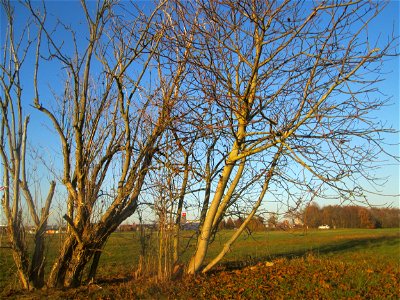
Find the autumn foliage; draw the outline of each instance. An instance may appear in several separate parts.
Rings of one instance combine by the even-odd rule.
[[[263,218],[259,216],[252,218],[246,227],[248,231],[252,232],[255,231],[262,231],[266,229]],[[239,228],[243,222],[244,221],[242,218],[238,218],[234,220],[230,217],[226,220],[222,220],[220,224],[219,229],[232,229]]]
[[[302,214],[304,225],[312,228],[316,228],[323,224],[329,225],[332,228],[390,228],[399,227],[400,223],[400,210],[396,208],[368,208],[360,206],[341,206],[337,205],[320,208],[317,205],[313,204],[305,208]]]
[[[396,228],[400,226],[400,209],[396,208],[370,208],[352,205],[350,206],[331,205],[320,208],[319,206],[313,203],[297,214],[289,215],[282,219],[278,220],[277,214],[273,214],[266,220],[260,216],[253,217],[247,226],[247,231],[252,232],[278,229],[284,229],[304,227],[309,228],[317,228],[321,225],[327,225],[331,228],[366,228],[370,229],[379,228]],[[243,223],[243,219],[230,217],[220,222],[219,229],[233,229],[237,228]]]
[[[181,298],[182,296],[194,299],[336,299],[345,296],[352,299],[388,299],[396,296],[400,287],[398,280],[400,273],[395,267],[385,266],[370,267],[367,262],[361,265],[341,262],[337,259],[331,261],[318,258],[311,255],[305,258],[291,260],[283,259],[278,259],[271,262],[264,262],[242,269],[218,272],[208,276],[200,276],[186,281],[183,289],[169,288],[168,294],[173,298]],[[368,281],[369,285],[363,285]]]

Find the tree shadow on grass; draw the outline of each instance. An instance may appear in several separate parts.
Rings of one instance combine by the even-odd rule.
[[[385,236],[381,237],[371,238],[366,238],[356,239],[348,241],[344,241],[339,243],[335,243],[321,246],[317,248],[319,254],[337,254],[342,252],[346,252],[377,247],[383,245],[394,245],[398,243],[399,237],[397,236]],[[303,253],[302,255],[307,254]]]
[[[276,259],[283,258],[289,259],[305,257],[311,254],[323,255],[332,254],[337,255],[341,253],[347,253],[363,249],[369,249],[383,245],[394,246],[399,243],[399,236],[385,236],[381,237],[361,238],[358,239],[346,240],[328,244],[303,249],[295,251],[285,252],[272,255],[264,255],[256,257],[248,257],[248,259],[240,261],[232,261],[220,263],[219,267],[209,273],[223,270],[227,271],[231,271],[239,269],[259,263]]]
[[[101,276],[101,274],[95,282],[97,284],[120,284],[132,281],[134,277],[133,276],[129,274],[129,275],[124,276],[116,278],[117,277],[109,277]]]

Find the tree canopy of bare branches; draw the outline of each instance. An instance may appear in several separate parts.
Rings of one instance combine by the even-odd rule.
[[[38,238],[43,236],[55,187],[53,181],[41,215],[37,213],[26,178],[25,158],[28,118],[23,105],[30,105],[50,123],[58,138],[57,151],[63,165],[52,173],[66,192],[64,219],[67,225],[67,233],[60,252],[52,266],[47,283],[51,287],[80,286],[87,267],[87,280],[94,279],[101,254],[108,238],[120,224],[135,213],[142,200],[156,211],[162,236],[171,225],[173,229],[172,255],[162,253],[167,241],[160,238],[159,275],[163,270],[162,259],[169,268],[180,261],[179,233],[183,208],[197,201],[200,221],[196,247],[187,268],[188,273],[206,272],[221,260],[267,199],[277,199],[292,211],[313,198],[362,199],[366,190],[362,182],[375,182],[371,170],[378,166],[381,155],[399,159],[386,150],[382,134],[396,132],[371,115],[385,105],[387,100],[377,96],[376,87],[385,57],[396,54],[397,36],[385,44],[369,37],[368,25],[384,8],[386,4],[366,1],[312,2],[305,1],[217,0],[161,0],[143,7],[134,1],[103,1],[91,2],[81,0],[79,8],[82,23],[75,25],[62,16],[54,17],[46,3],[24,1],[17,6],[31,17],[25,31],[35,33],[35,39],[26,39],[26,33],[14,38],[13,7],[9,1],[1,2],[8,15],[8,29],[0,78],[2,87],[0,140],[6,190],[3,203],[22,281],[29,282],[29,272],[22,267],[28,257],[18,233],[23,221],[19,216],[22,191],[38,233]],[[221,222],[228,213],[244,216],[242,223],[217,256],[204,266],[208,248]],[[22,103],[21,68],[28,53],[34,57],[32,98],[28,104]],[[49,66],[56,67],[60,77],[44,86]],[[41,274],[38,286],[43,285],[43,264],[30,268]],[[38,255],[44,251],[38,245]],[[43,257],[32,261],[43,262]]]
[[[217,229],[219,221],[230,206],[238,200],[234,196],[243,188],[248,188],[264,180],[260,193],[263,197],[265,185],[270,185],[293,205],[314,193],[321,197],[333,196],[342,199],[352,199],[362,196],[365,190],[361,185],[361,178],[372,179],[369,172],[379,153],[385,153],[385,147],[380,138],[380,134],[393,131],[369,116],[371,112],[385,104],[386,99],[372,99],[368,96],[373,92],[382,58],[395,52],[394,44],[390,42],[379,48],[369,39],[367,25],[382,9],[382,5],[369,2],[313,3],[285,1],[198,1],[187,6],[187,22],[199,25],[190,61],[198,71],[198,84],[203,100],[213,102],[210,111],[219,122],[212,129],[224,132],[223,144],[227,147],[222,167],[199,235],[197,249],[189,265],[189,273],[197,272],[202,266],[212,234]],[[252,174],[245,176],[252,169]],[[259,175],[259,180],[252,182]]]

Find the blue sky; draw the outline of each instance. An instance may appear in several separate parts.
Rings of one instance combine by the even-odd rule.
[[[30,144],[41,153],[46,155],[46,161],[59,168],[61,156],[58,146],[59,141],[47,119],[40,113],[30,107],[33,99],[32,83],[34,55],[30,55],[25,64],[24,82],[26,107],[26,112],[32,116],[29,131],[30,135]],[[382,77],[384,81],[378,85],[383,97],[390,97],[391,105],[375,113],[377,118],[385,120],[396,129],[400,129],[399,116],[400,112],[399,101],[399,76],[400,62],[399,57],[387,58],[383,66],[384,73]],[[391,196],[369,195],[370,204],[400,206],[399,201],[399,164],[394,161],[383,162],[381,169],[376,172],[379,177],[387,177],[387,181],[380,189],[383,193]],[[384,44],[391,35],[392,31],[394,36],[399,36],[399,29],[400,1],[392,1],[376,19],[372,21],[368,28],[372,40],[379,38]],[[65,23],[84,28],[80,24],[84,22],[83,14],[76,14],[82,11],[76,8],[80,5],[78,1],[46,1],[49,14],[49,21],[53,23],[55,17],[62,16]],[[53,101],[49,88],[57,89],[57,85],[65,75],[58,65],[48,64],[40,69],[41,80],[40,84],[42,101]],[[399,155],[399,134],[387,136],[387,142],[394,145],[390,147],[389,152]],[[20,30],[26,24],[27,16],[21,9],[17,9],[15,27]],[[1,11],[1,44],[3,45],[6,22],[3,11]],[[139,4],[144,6],[151,5],[151,1],[140,1]],[[51,179],[51,175],[46,175],[43,168],[43,174],[45,179]],[[271,211],[275,209],[272,204],[267,206]],[[322,202],[319,204],[336,204],[333,202]],[[67,50],[69,45],[65,44]],[[64,38],[60,37],[60,41]]]
[[[386,120],[388,124],[391,124],[397,131],[400,128],[399,117],[400,112],[399,99],[400,92],[399,87],[400,84],[399,77],[400,62],[399,57],[387,58],[383,68],[384,73],[382,77],[385,80],[379,84],[379,89],[383,97],[390,97],[390,101],[391,105],[384,108],[380,111],[376,113],[376,117],[382,120]],[[368,27],[371,37],[378,37],[384,43],[391,37],[392,31],[394,36],[399,36],[399,32],[400,26],[399,22],[400,10],[400,1],[391,1],[388,5],[376,19],[372,21]],[[399,172],[400,174],[399,164],[393,161],[384,163],[379,173],[384,177],[388,177],[387,181],[381,189],[386,194],[395,196],[384,197],[371,194],[369,198],[372,204],[391,204],[398,207],[400,206],[399,199],[399,187],[400,183]],[[387,135],[387,141],[395,146],[390,147],[390,152],[399,156],[400,152],[399,143],[399,134]],[[397,51],[399,54],[399,43],[397,40]]]

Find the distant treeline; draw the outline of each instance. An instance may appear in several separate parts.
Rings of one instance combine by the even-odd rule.
[[[276,229],[301,228],[305,227],[310,228],[317,228],[322,225],[327,225],[331,228],[396,228],[400,227],[400,209],[396,208],[368,208],[354,205],[348,206],[331,205],[320,208],[317,204],[311,204],[302,211],[296,214],[286,215],[285,218],[278,220],[277,214],[271,214],[269,218],[265,219],[259,216],[253,218],[248,224],[247,229],[251,231],[261,231],[269,229]],[[230,217],[222,220],[219,226],[220,229],[234,229],[239,227],[244,220],[240,218],[234,219]]]
[[[320,208],[317,205],[313,204],[307,207],[302,213],[302,219],[305,226],[312,228],[316,228],[323,224],[329,225],[332,228],[389,228],[400,227],[400,209],[396,208],[368,208],[360,206],[341,206],[337,205],[331,206],[327,206]]]

